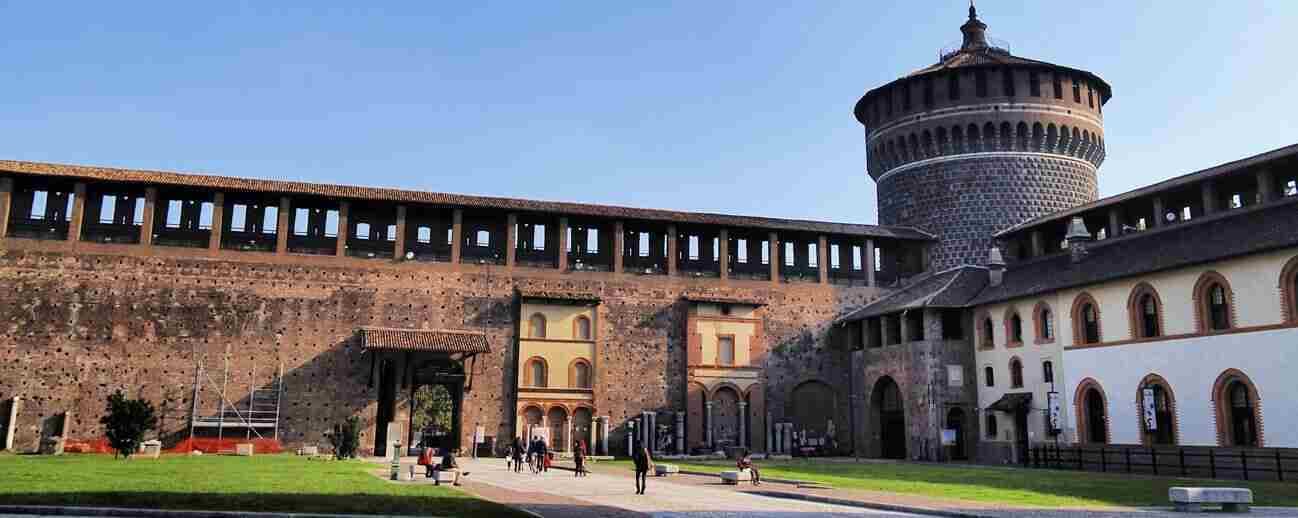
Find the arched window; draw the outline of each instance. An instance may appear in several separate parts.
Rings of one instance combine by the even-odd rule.
[[[538,387],[542,388],[548,386],[548,367],[544,359],[539,357],[532,357],[526,363],[524,367],[524,376],[523,385],[529,387]]]
[[[534,313],[529,319],[528,336],[531,338],[546,338],[546,320],[545,316],[539,313]]]
[[[988,387],[995,387],[994,373],[994,369],[990,366],[986,366],[984,370],[985,384]]]
[[[1043,301],[1038,303],[1034,309],[1035,341],[1038,344],[1050,343],[1054,341],[1054,322],[1053,313],[1048,305]]]
[[[1128,313],[1131,319],[1131,333],[1133,338],[1142,339],[1162,336],[1162,326],[1161,322],[1162,304],[1157,293],[1149,283],[1141,283],[1134,288],[1128,300]]]
[[[1088,378],[1079,383],[1074,403],[1078,413],[1078,438],[1080,442],[1094,444],[1108,444],[1107,402],[1102,389],[1094,379]]]
[[[995,439],[998,435],[998,431],[997,420],[994,414],[989,411],[986,416],[986,437],[990,439]]]
[[[1138,407],[1140,414],[1140,428],[1143,432],[1142,443],[1146,445],[1172,445],[1176,444],[1175,404],[1173,394],[1166,380],[1155,374],[1150,374],[1142,381],[1137,396]]]
[[[994,347],[994,325],[990,317],[985,317],[983,320],[983,325],[981,331],[982,347],[985,349],[989,349]]]
[[[1280,279],[1280,289],[1282,296],[1282,306],[1286,320],[1291,323],[1298,323],[1298,255],[1288,261],[1282,272]]]
[[[1044,361],[1042,365],[1043,375],[1043,382],[1048,383],[1054,383],[1053,361]]]
[[[573,361],[570,371],[570,382],[572,388],[591,388],[592,369],[590,364],[586,359],[578,359]]]
[[[1008,310],[1005,324],[1007,339],[1007,347],[1012,347],[1021,346],[1023,342],[1022,324],[1022,320],[1016,309]]]
[[[1092,297],[1088,293],[1083,293],[1076,298],[1074,304],[1072,318],[1075,335],[1074,339],[1077,344],[1095,344],[1101,342],[1100,317],[1098,306]]]
[[[585,316],[577,316],[573,322],[573,338],[579,340],[591,340],[592,335],[591,320]]]
[[[1217,272],[1210,271],[1204,273],[1196,284],[1194,295],[1197,308],[1197,313],[1200,332],[1210,332],[1226,330],[1233,327],[1233,294],[1226,279]]]
[[[1011,376],[1011,388],[1022,388],[1024,384],[1023,377],[1023,369],[1021,361],[1017,358],[1012,358],[1009,365]]]
[[[1264,443],[1261,432],[1262,428],[1258,409],[1260,398],[1255,386],[1247,375],[1237,369],[1229,369],[1221,374],[1214,385],[1213,400],[1216,408],[1219,446],[1263,447]]]

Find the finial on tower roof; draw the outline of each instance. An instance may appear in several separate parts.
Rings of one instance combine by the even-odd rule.
[[[962,51],[973,51],[985,49],[989,46],[986,39],[985,32],[987,25],[978,20],[976,9],[972,0],[971,0],[969,10],[969,19],[960,27],[963,35]]]
[[[970,0],[969,13],[969,19],[973,20],[977,20],[977,14],[975,5],[973,0]]]

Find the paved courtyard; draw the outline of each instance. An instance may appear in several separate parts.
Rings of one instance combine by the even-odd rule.
[[[650,478],[646,495],[635,495],[633,478],[594,472],[586,477],[576,479],[570,471],[553,470],[543,475],[533,475],[527,472],[517,474],[507,470],[502,459],[466,460],[462,464],[472,473],[470,490],[494,499],[492,488],[510,493],[523,501],[512,503],[548,518],[574,516],[584,506],[605,510],[589,516],[620,515],[624,510],[626,516],[651,516],[657,518],[728,518],[732,517],[807,518],[825,518],[875,516],[903,517],[912,515],[762,496],[737,491],[727,486],[702,486],[673,483],[662,478]]]

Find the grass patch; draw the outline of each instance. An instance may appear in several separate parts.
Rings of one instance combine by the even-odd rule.
[[[293,455],[263,455],[252,457],[216,456],[164,456],[159,459],[116,460],[108,455],[79,455],[49,456],[17,455],[0,457],[0,504],[96,506],[237,511],[265,511],[428,515],[478,517],[521,517],[526,515],[502,505],[482,500],[449,486],[393,484],[373,476],[370,471],[383,466],[361,461],[310,461]]]
[[[1174,486],[1213,486],[1246,487],[1253,489],[1257,506],[1298,506],[1298,483],[1222,481],[1196,479],[1167,478],[1056,470],[1044,470],[1000,467],[868,462],[831,462],[796,459],[787,461],[761,461],[757,463],[764,477],[793,479],[825,483],[837,488],[888,492],[929,497],[1029,507],[1061,507],[1084,508],[1124,506],[1131,507],[1167,506],[1167,488]],[[677,464],[684,470],[711,472],[734,469],[734,461],[665,462]],[[629,461],[611,461],[600,464],[632,468]]]

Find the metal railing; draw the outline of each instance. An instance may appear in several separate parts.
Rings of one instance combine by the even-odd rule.
[[[1157,447],[1115,445],[1111,446],[1069,447],[1038,445],[1030,449],[1026,464],[1030,468],[1043,468],[1142,474],[1161,476],[1202,477],[1218,479],[1267,480],[1298,480],[1298,452],[1283,449],[1260,448],[1178,447],[1173,446]]]

